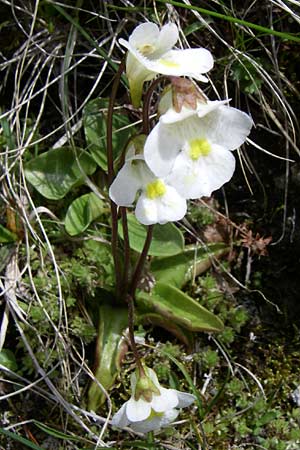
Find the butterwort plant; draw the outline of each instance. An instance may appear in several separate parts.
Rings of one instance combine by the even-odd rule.
[[[179,32],[175,23],[167,23],[160,29],[155,23],[147,22],[136,27],[127,40],[120,38],[120,44],[127,49],[125,68],[133,107],[138,108],[142,105],[143,128],[141,133],[131,138],[123,155],[117,174],[109,177],[110,183],[109,190],[113,222],[118,216],[118,210],[122,216],[125,251],[127,257],[126,269],[128,264],[129,243],[127,225],[127,208],[135,208],[135,217],[142,224],[147,226],[147,234],[144,246],[130,280],[125,268],[123,278],[126,288],[122,293],[128,305],[128,315],[129,337],[137,368],[131,376],[131,396],[113,416],[111,424],[120,428],[129,427],[135,431],[146,433],[170,425],[177,417],[181,408],[191,405],[195,399],[194,395],[161,387],[154,371],[141,362],[134,335],[134,311],[136,291],[150,245],[154,225],[181,220],[186,214],[188,200],[209,196],[231,179],[235,169],[235,159],[232,152],[245,142],[253,124],[250,115],[228,105],[228,100],[209,100],[194,81],[208,82],[204,74],[213,68],[214,60],[209,50],[203,48],[185,49],[174,48],[179,39]],[[149,115],[152,94],[161,79],[154,81],[144,93],[145,82],[153,80],[158,75],[163,75],[164,87],[158,106],[157,122],[151,131]],[[112,161],[111,148],[108,144],[108,161]],[[114,94],[110,102],[110,110],[112,114]],[[113,233],[113,246],[117,248],[116,238]],[[115,86],[124,67],[121,67]],[[116,223],[111,227],[116,230]],[[113,166],[110,174],[114,174]]]

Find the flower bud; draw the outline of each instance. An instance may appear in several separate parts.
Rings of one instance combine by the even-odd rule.
[[[134,397],[136,401],[140,399],[141,397],[148,402],[152,401],[153,394],[157,395],[161,395],[159,390],[151,379],[147,374],[147,367],[144,367],[144,373],[140,374],[138,370],[136,373],[137,378],[134,396]]]

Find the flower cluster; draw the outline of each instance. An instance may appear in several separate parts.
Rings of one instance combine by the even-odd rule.
[[[235,169],[235,159],[231,151],[236,149],[245,142],[253,124],[252,119],[245,113],[228,105],[228,101],[210,101],[203,96],[193,82],[179,76],[187,76],[202,81],[208,81],[203,75],[213,67],[213,58],[210,52],[203,48],[182,50],[172,49],[178,39],[178,30],[175,24],[170,23],[163,26],[161,30],[154,23],[145,23],[137,27],[126,42],[121,38],[120,43],[128,49],[126,64],[126,72],[129,82],[131,96],[134,106],[139,106],[144,82],[153,79],[158,73],[169,76],[171,80],[171,86],[165,90],[159,105],[159,121],[148,136],[140,136],[132,140],[128,148],[124,165],[110,187],[110,197],[118,206],[132,206],[138,196],[135,212],[137,219],[145,225],[179,220],[183,218],[186,212],[186,200],[209,196],[231,179]]]
[[[179,413],[178,408],[186,407],[192,404],[195,400],[195,396],[191,394],[178,391],[174,389],[167,389],[162,387],[159,383],[155,372],[150,368],[143,366],[144,371],[141,375],[138,371],[131,375],[131,385],[132,395],[130,399],[124,403],[117,413],[112,417],[112,425],[121,428],[129,426],[135,431],[145,433],[167,426],[176,419]]]

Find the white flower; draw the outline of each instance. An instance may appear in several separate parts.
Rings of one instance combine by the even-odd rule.
[[[136,206],[135,213],[137,220],[145,225],[149,225],[157,223],[162,224],[182,219],[186,213],[187,208],[185,199],[179,195],[175,188],[173,187],[162,178],[156,177],[147,166],[142,155],[136,154],[136,149],[135,145],[141,145],[136,139],[131,142],[128,150],[125,163],[117,175],[109,190],[109,197],[119,206],[132,206],[138,192],[140,193]]]
[[[120,409],[112,418],[112,425],[116,426],[120,428],[129,427],[136,431],[144,433],[167,426],[176,419],[179,413],[178,408],[186,407],[192,404],[195,400],[195,396],[191,394],[178,391],[174,389],[167,389],[160,386],[155,372],[149,368],[144,366],[145,374],[137,376],[134,372],[131,377],[131,382],[132,396]]]
[[[197,79],[201,81],[208,81],[202,74],[208,72],[213,66],[213,58],[210,52],[203,48],[179,50],[172,50],[178,39],[179,35],[177,27],[174,23],[169,23],[163,26],[160,31],[156,24],[148,22],[136,27],[130,36],[128,41],[120,38],[119,43],[129,50],[126,62],[126,71],[129,82],[132,101],[133,105],[138,107],[141,99],[143,83],[154,78],[158,74],[178,76],[186,75]]]
[[[198,101],[196,110],[185,106],[178,113],[172,108],[160,117],[160,121],[151,132],[146,141],[144,151],[145,161],[156,176],[165,177],[166,182],[176,187],[177,192],[187,199],[195,199],[204,196],[210,196],[213,191],[219,188],[232,177],[235,167],[235,159],[230,151],[235,149],[245,142],[253,124],[252,119],[245,113],[237,109],[224,105],[223,101],[202,103]]]

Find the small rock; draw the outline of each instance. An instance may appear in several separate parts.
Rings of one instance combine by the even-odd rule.
[[[292,399],[299,408],[300,406],[300,384],[292,393],[291,395]]]

